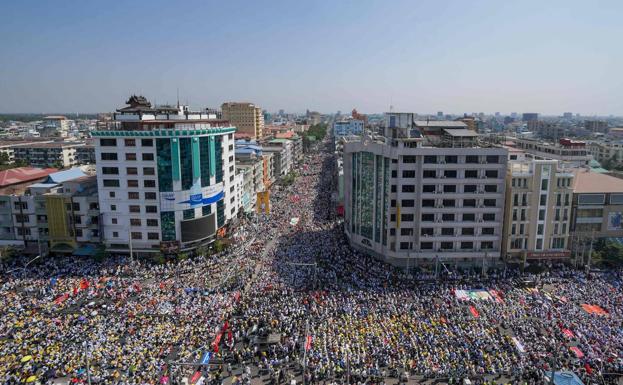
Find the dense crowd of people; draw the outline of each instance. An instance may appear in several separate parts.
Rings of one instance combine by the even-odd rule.
[[[437,378],[453,384],[469,377],[474,384],[543,384],[542,370],[571,370],[583,379],[616,384],[616,374],[623,374],[623,294],[619,272],[591,276],[561,267],[530,279],[528,284],[511,271],[481,279],[428,281],[429,274],[399,271],[353,250],[345,239],[331,202],[334,180],[331,154],[316,150],[306,157],[293,184],[272,188],[270,213],[242,220],[230,247],[224,252],[157,265],[120,257],[100,263],[77,259],[47,259],[37,265],[0,274],[0,383],[48,383],[55,379],[100,384],[180,384],[184,376],[190,381],[203,375],[206,383],[250,383],[253,379],[280,382],[304,379],[307,383],[422,382]],[[458,293],[472,290],[492,294],[462,298]]]

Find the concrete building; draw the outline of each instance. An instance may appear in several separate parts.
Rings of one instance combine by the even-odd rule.
[[[75,160],[78,165],[94,164],[96,163],[95,150],[95,146],[92,144],[84,144],[84,145],[76,147]]]
[[[42,124],[38,130],[41,137],[67,137],[69,133],[70,121],[64,116],[59,116],[55,115],[53,116],[48,116],[44,117]]]
[[[532,120],[527,122],[528,131],[533,132],[537,136],[541,138],[550,139],[556,141],[566,136],[566,130],[556,122],[548,122],[540,120]]]
[[[229,121],[232,126],[236,127],[237,133],[247,135],[249,139],[256,140],[263,138],[264,120],[263,114],[261,108],[251,103],[235,102],[226,102],[221,105],[223,119]]]
[[[21,145],[13,148],[13,153],[14,161],[21,161],[33,167],[47,167],[68,168],[76,166],[80,164],[77,158],[77,148],[85,145],[83,142],[34,142],[27,145]]]
[[[344,180],[345,232],[352,246],[393,264],[405,267],[441,261],[450,261],[458,263],[482,263],[486,259],[488,264],[500,259],[504,208],[507,150],[478,142],[476,133],[465,128],[465,123],[442,121],[414,121],[412,114],[387,113],[385,136],[365,137],[359,141],[347,141],[344,145]]]
[[[288,174],[292,170],[293,162],[293,150],[294,146],[292,141],[285,139],[274,139],[267,142],[262,145],[262,153],[272,153],[274,158],[273,165],[273,174],[278,179]]]
[[[623,238],[623,179],[591,171],[585,168],[574,169],[574,178],[572,210],[572,231],[575,238]]]
[[[584,122],[584,126],[585,130],[586,130],[593,133],[608,133],[608,123],[607,121],[599,120],[585,120]]]
[[[538,119],[540,114],[536,113],[523,113],[522,116],[522,121],[526,122],[539,120]]]
[[[623,165],[623,140],[603,140],[599,141],[592,141],[587,144],[587,149],[594,159],[603,165],[615,166],[619,166]]]
[[[509,161],[506,182],[506,206],[504,220],[503,254],[507,261],[518,262],[529,260],[558,259],[565,259],[570,256],[569,247],[569,241],[572,197],[573,193],[573,173],[567,169],[560,168],[556,160],[530,160],[526,161]]]
[[[574,141],[567,139],[560,139],[558,143],[552,143],[541,140],[522,138],[513,138],[509,145],[515,148],[523,150],[528,158],[536,160],[558,160],[562,167],[581,167],[587,165],[592,158],[586,147],[586,143],[581,141]]]
[[[132,96],[126,103],[127,107],[117,110],[107,130],[94,131],[100,210],[102,214],[103,240],[108,250],[127,253],[130,246],[135,251],[142,253],[190,250],[214,240],[218,229],[225,226],[227,220],[235,216],[239,205],[236,200],[235,179],[234,127],[223,121],[214,119],[214,115],[201,112],[194,112],[185,107],[153,107],[143,96]]]
[[[362,120],[348,119],[350,120],[338,121],[334,122],[333,127],[333,132],[336,141],[341,137],[355,135],[359,136],[363,134],[364,130],[364,123]]]

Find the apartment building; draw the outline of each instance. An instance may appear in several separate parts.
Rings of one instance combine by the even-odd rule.
[[[457,263],[494,262],[501,256],[507,150],[478,142],[476,133],[467,129],[464,123],[451,121],[414,121],[412,114],[388,113],[386,117],[385,136],[366,136],[358,141],[347,141],[344,145],[344,184],[345,232],[352,246],[395,265],[406,267],[438,261],[452,261]]]
[[[586,146],[585,142],[566,139],[559,139],[559,143],[552,143],[541,140],[521,138],[512,138],[512,146],[524,151],[527,158],[538,160],[548,160],[546,159],[557,160],[562,166],[569,167],[580,167],[588,165],[592,158]]]
[[[336,141],[341,137],[355,135],[362,135],[364,130],[364,123],[362,120],[350,119],[348,120],[338,121],[334,122],[333,127],[333,132]]]
[[[605,140],[603,141],[592,141],[587,144],[588,151],[593,157],[597,161],[603,165],[609,164],[613,166],[618,166],[623,164],[623,141],[619,140]]]
[[[232,126],[236,127],[237,131],[237,134],[244,135],[253,140],[261,139],[264,135],[264,118],[261,108],[251,103],[241,102],[226,102],[221,105],[223,119],[229,121]]]
[[[129,246],[138,253],[171,252],[194,249],[215,239],[217,229],[224,227],[227,220],[236,216],[239,205],[236,199],[235,178],[234,127],[206,112],[194,112],[185,107],[153,106],[143,96],[131,96],[127,102],[128,106],[117,110],[106,130],[94,131],[100,210],[102,214],[103,239],[107,248],[116,252],[129,252]]]
[[[558,161],[552,160],[527,160],[508,162],[506,185],[506,204],[503,237],[503,255],[507,261],[516,262],[531,260],[542,260],[565,259],[570,256],[569,247],[569,238],[571,223],[571,207],[573,192],[573,173],[568,169],[560,168]]]
[[[292,142],[286,139],[272,139],[262,145],[262,153],[272,153],[274,158],[273,165],[273,173],[277,179],[278,179],[286,175],[292,170],[293,162],[293,150],[294,146]]]
[[[13,153],[14,161],[22,161],[33,167],[47,167],[68,168],[76,166],[80,164],[77,158],[77,148],[85,145],[81,142],[74,143],[70,142],[34,142],[27,145],[21,145],[13,148]]]

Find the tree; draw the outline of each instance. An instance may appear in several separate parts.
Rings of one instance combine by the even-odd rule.
[[[94,259],[98,262],[102,262],[109,258],[110,254],[103,245],[100,245],[94,255]]]
[[[0,263],[5,262],[10,262],[14,260],[17,257],[18,253],[16,249],[12,246],[2,246],[4,247],[0,247]]]
[[[165,263],[166,261],[166,259],[162,253],[158,252],[158,253],[152,255],[152,261],[156,264],[161,265]]]
[[[216,253],[219,253],[225,250],[226,246],[223,241],[217,239],[214,243],[213,246]]]

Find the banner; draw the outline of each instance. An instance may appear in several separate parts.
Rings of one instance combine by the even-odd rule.
[[[256,207],[257,213],[261,213],[264,212],[265,214],[269,214],[270,212],[270,193],[269,191],[266,191],[262,192],[258,192],[257,194]]]
[[[306,337],[305,350],[305,351],[309,351],[311,349],[312,343],[312,336],[307,335],[309,336]]]

